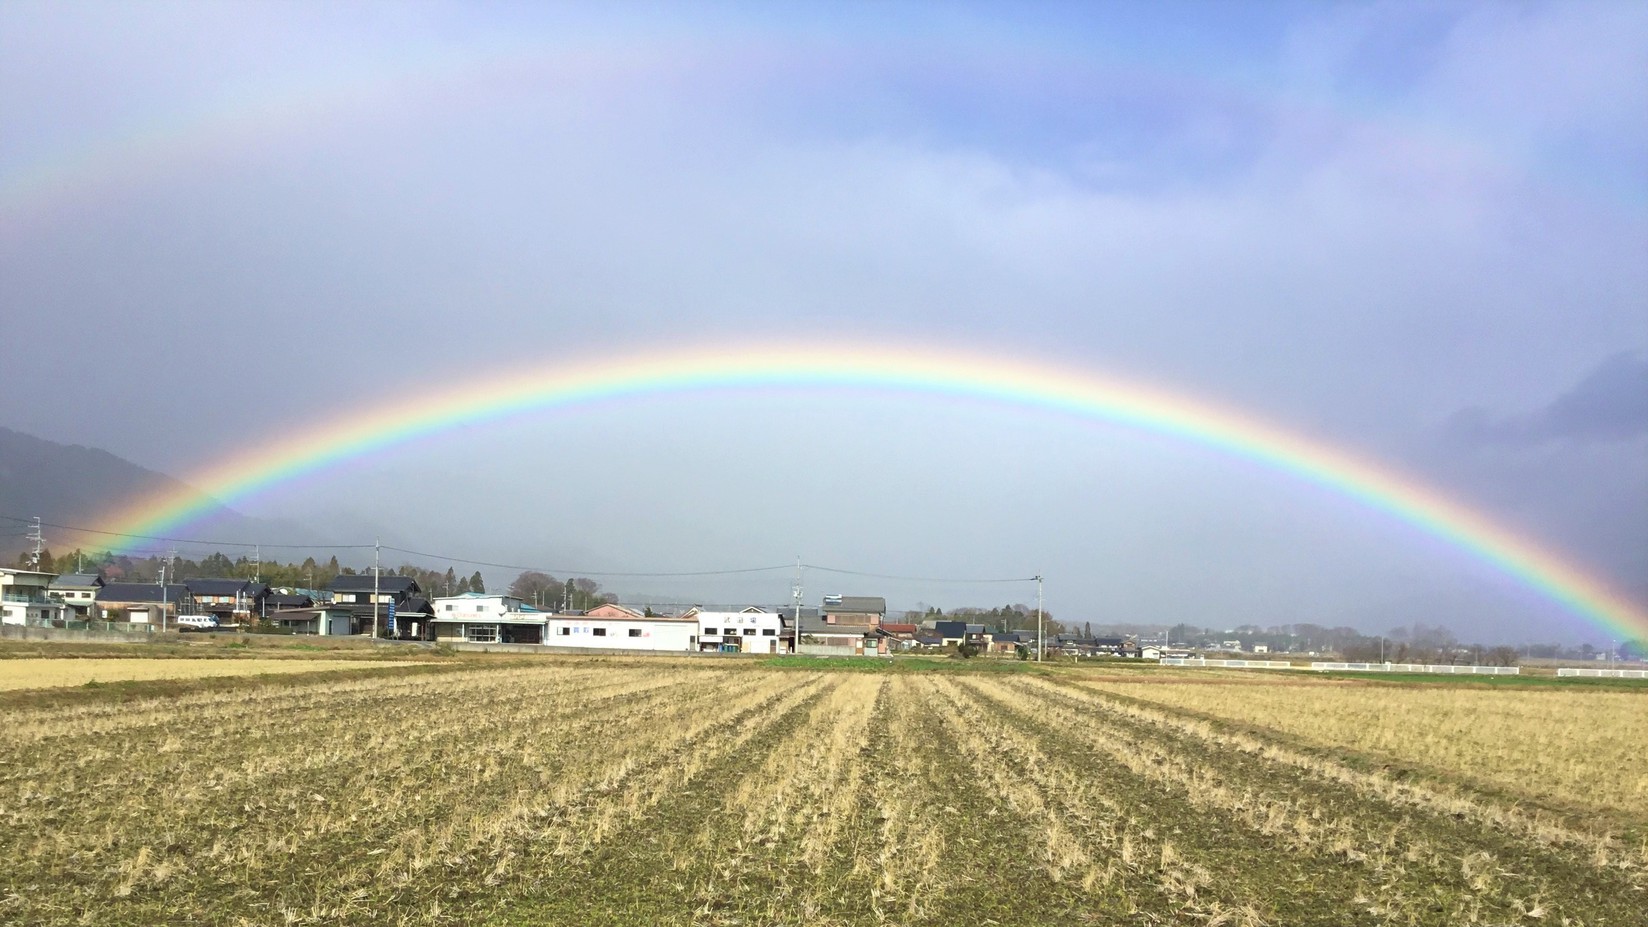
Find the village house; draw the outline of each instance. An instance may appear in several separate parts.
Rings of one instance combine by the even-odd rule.
[[[288,632],[299,635],[346,636],[352,633],[353,613],[347,608],[323,605],[282,609],[271,609],[263,619]]]
[[[195,603],[187,585],[180,583],[107,583],[99,589],[95,602],[99,617],[105,620],[155,625],[168,628],[174,625],[178,616],[197,614]]]
[[[38,622],[45,622],[62,618],[65,611],[63,602],[49,595],[50,585],[56,574],[46,572],[4,568],[0,568],[0,623],[20,625]]]
[[[310,594],[300,591],[283,591],[272,591],[266,598],[264,604],[271,614],[277,611],[312,608],[318,604]]]
[[[855,625],[829,621],[829,615],[816,613],[810,615],[804,612],[801,619],[799,652],[803,653],[848,655],[881,654],[888,652],[886,640],[876,625],[866,624]]]
[[[80,619],[86,619],[94,617],[96,599],[98,590],[105,584],[100,574],[72,573],[57,576],[51,580],[48,591],[50,597],[62,602],[67,610],[64,616]]]
[[[328,587],[333,597],[332,605],[347,608],[353,616],[354,634],[372,634],[375,621],[380,628],[386,628],[390,606],[403,607],[409,598],[421,595],[423,591],[413,578],[393,575],[381,575],[377,577],[370,573],[362,574],[341,574],[335,577]]]
[[[995,632],[990,635],[989,653],[1015,654],[1021,646],[1033,651],[1036,646],[1036,632],[1020,630]]]
[[[434,640],[434,630],[431,623],[434,617],[434,607],[431,601],[421,595],[412,595],[393,608],[392,620],[385,622],[385,628],[391,637],[403,640]]]
[[[250,625],[263,614],[270,589],[267,585],[252,580],[211,578],[184,580],[195,601],[199,613],[212,615],[223,625]]]
[[[549,614],[532,607],[519,598],[501,594],[465,593],[460,595],[434,598],[430,603],[434,615],[427,621],[433,628],[433,640],[446,642],[545,644]]]
[[[886,639],[889,649],[906,650],[916,645],[916,636],[920,629],[916,623],[902,623],[882,622],[879,627],[881,635]]]
[[[884,619],[887,607],[884,597],[868,596],[826,595],[823,599],[821,611],[825,624],[836,625],[878,627]]]

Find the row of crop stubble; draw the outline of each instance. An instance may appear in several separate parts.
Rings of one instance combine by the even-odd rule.
[[[596,664],[498,668],[200,693],[160,702],[15,709],[0,732],[0,920],[17,923],[329,923],[372,920],[420,923],[1166,923],[1287,924],[1640,923],[1647,863],[1642,847],[1542,820],[1489,797],[1436,792],[1054,676],[904,675]]]

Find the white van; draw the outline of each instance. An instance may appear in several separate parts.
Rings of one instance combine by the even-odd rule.
[[[210,631],[217,630],[220,626],[216,617],[211,615],[184,615],[176,618],[176,626],[179,631]]]

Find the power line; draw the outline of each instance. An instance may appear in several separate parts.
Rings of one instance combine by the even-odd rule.
[[[592,577],[639,578],[682,578],[766,573],[792,569],[794,564],[715,570],[662,572],[573,570],[511,564],[448,556],[383,545],[381,549],[436,561],[490,568]],[[276,549],[363,550],[378,547],[373,544],[273,544],[132,534],[63,524],[37,522],[33,519],[0,513],[0,518],[34,530],[35,524],[60,530],[137,540],[204,547],[226,547],[256,549],[267,547]],[[850,570],[813,564],[801,564],[805,569],[831,574],[896,581],[947,584],[1010,584],[1036,581],[1036,577],[982,578],[944,578],[907,576]],[[25,532],[0,531],[0,537],[25,536]],[[161,551],[129,551],[134,554],[148,553],[152,556]]]
[[[499,563],[454,557],[393,547],[386,545],[382,549],[409,555],[440,561],[492,568],[594,577],[663,578],[672,577],[690,577],[747,574],[791,569],[791,564],[720,570],[673,572],[630,572],[573,570]]]
[[[248,548],[263,546],[285,549],[366,549],[374,546],[369,544],[261,544],[257,542],[242,542],[143,535],[109,531],[84,527],[40,522],[42,526],[83,533],[140,540],[206,546]],[[36,524],[32,518],[26,519],[0,513],[0,518],[26,525]]]
[[[827,573],[899,581],[935,583],[942,584],[1000,584],[1034,582],[1038,577],[984,578],[941,578],[904,576],[847,570],[810,564],[803,564],[806,569]]]

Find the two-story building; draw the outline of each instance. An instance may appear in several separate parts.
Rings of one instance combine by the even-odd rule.
[[[502,594],[467,593],[460,595],[434,598],[429,602],[434,614],[427,622],[433,629],[433,639],[443,642],[503,643],[544,643],[550,615],[535,608],[519,598]]]
[[[213,615],[221,625],[249,625],[264,615],[270,590],[266,584],[246,579],[203,578],[184,581],[193,596],[200,613]]]
[[[61,601],[50,596],[50,584],[56,574],[47,572],[5,568],[0,568],[0,623],[20,625],[63,618],[65,607]]]
[[[695,620],[697,627],[697,650],[734,653],[777,654],[791,650],[787,626],[788,620],[785,616],[753,606],[739,611],[705,611],[695,608],[684,615]]]
[[[826,624],[876,628],[883,622],[887,609],[885,597],[873,596],[826,595],[823,599],[821,613]]]
[[[354,634],[373,634],[375,622],[379,630],[386,629],[390,604],[400,608],[412,597],[422,595],[422,590],[413,578],[394,575],[341,574],[334,578],[328,588],[332,595],[332,605],[348,609],[353,617]]]

